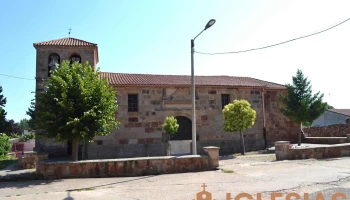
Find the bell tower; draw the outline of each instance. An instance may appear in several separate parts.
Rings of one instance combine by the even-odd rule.
[[[35,43],[33,45],[36,50],[36,93],[43,92],[43,88],[40,84],[44,84],[46,79],[50,76],[49,72],[55,68],[56,64],[60,65],[64,60],[70,60],[70,62],[75,62],[84,63],[87,61],[96,71],[96,66],[99,60],[98,55],[98,49],[97,44],[74,38],[70,37]],[[69,148],[65,145],[55,143],[47,139],[43,140],[36,140],[36,151],[40,151],[44,148],[46,153],[50,153],[50,151],[59,152],[58,156],[63,155],[69,154]]]
[[[56,64],[60,64],[64,60],[69,60],[72,62],[76,62],[85,63],[87,60],[91,66],[96,70],[96,65],[98,62],[98,49],[97,44],[74,38],[68,37],[69,38],[64,38],[53,40],[35,43],[33,45],[36,50],[36,78],[37,82],[36,87],[36,91],[41,88],[37,86],[41,80],[48,78],[50,75],[49,71],[54,69]]]

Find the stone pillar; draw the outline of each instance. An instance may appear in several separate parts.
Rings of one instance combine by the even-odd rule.
[[[207,147],[203,147],[204,151],[208,154],[209,158],[209,167],[210,169],[214,169],[218,167],[219,167],[219,149],[221,148],[213,146],[209,146]]]
[[[42,153],[35,153],[35,165],[36,163],[35,168],[38,169],[39,163],[42,159],[43,160],[48,159],[48,154]]]
[[[350,143],[350,134],[345,135],[347,136],[347,142]]]
[[[276,160],[288,160],[289,158],[289,154],[290,142],[288,141],[278,141],[276,142],[275,143],[275,150]]]

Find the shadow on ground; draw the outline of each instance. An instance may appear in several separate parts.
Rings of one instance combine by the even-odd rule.
[[[74,198],[70,196],[70,192],[67,192],[67,197],[62,200],[74,200]]]
[[[18,181],[4,182],[0,182],[0,191],[1,189],[10,188],[24,188],[32,186],[44,185],[48,185],[55,182],[59,182],[62,180],[27,180],[27,181],[22,179],[24,178],[19,178]]]
[[[105,184],[101,185],[93,186],[94,187],[81,188],[69,190],[67,190],[67,192],[80,191],[87,191],[92,190],[103,187],[115,185],[124,183],[129,182],[140,180],[153,177],[157,176],[155,175],[150,175],[152,176],[147,176],[135,178],[130,180],[120,181],[112,183]]]

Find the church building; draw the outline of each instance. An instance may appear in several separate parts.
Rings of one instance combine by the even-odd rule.
[[[191,154],[192,137],[191,94],[191,76],[187,75],[128,74],[124,73],[118,73],[118,66],[115,72],[101,72],[101,78],[107,78],[109,84],[115,88],[118,101],[118,108],[116,112],[116,119],[121,123],[119,128],[115,130],[107,136],[99,136],[95,138],[93,143],[82,144],[80,154],[87,155],[87,159],[118,158],[152,156],[166,156],[166,142],[161,126],[166,116],[174,116],[179,124],[179,131],[170,141],[172,154]],[[280,103],[277,94],[287,91],[283,85],[248,77],[218,76],[196,76],[195,80],[196,90],[196,100],[197,152],[202,153],[202,147],[209,146],[219,146],[221,154],[228,154],[240,152],[239,133],[231,133],[223,131],[222,127],[223,123],[222,110],[224,106],[236,99],[247,99],[257,114],[256,121],[253,127],[244,132],[246,151],[266,149],[278,140],[297,141],[298,126],[294,124],[280,113],[279,109]],[[98,50],[98,45],[93,43],[69,37],[44,42],[34,43],[36,51],[36,92],[41,92],[43,88],[39,85],[49,77],[49,70],[53,68],[55,63],[60,64],[64,59],[83,63],[87,60],[94,69],[99,61]],[[54,141],[51,139],[37,138],[35,150],[49,153],[50,157],[59,156],[68,156],[71,152],[71,144],[67,142],[63,143]]]

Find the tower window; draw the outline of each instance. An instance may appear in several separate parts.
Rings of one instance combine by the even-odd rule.
[[[56,65],[59,65],[60,63],[60,56],[58,54],[54,53],[49,56],[48,71],[48,77],[50,77],[50,72],[54,70],[55,70]]]
[[[81,63],[81,57],[79,55],[75,54],[71,56],[70,60],[70,64],[73,64],[75,62]]]

